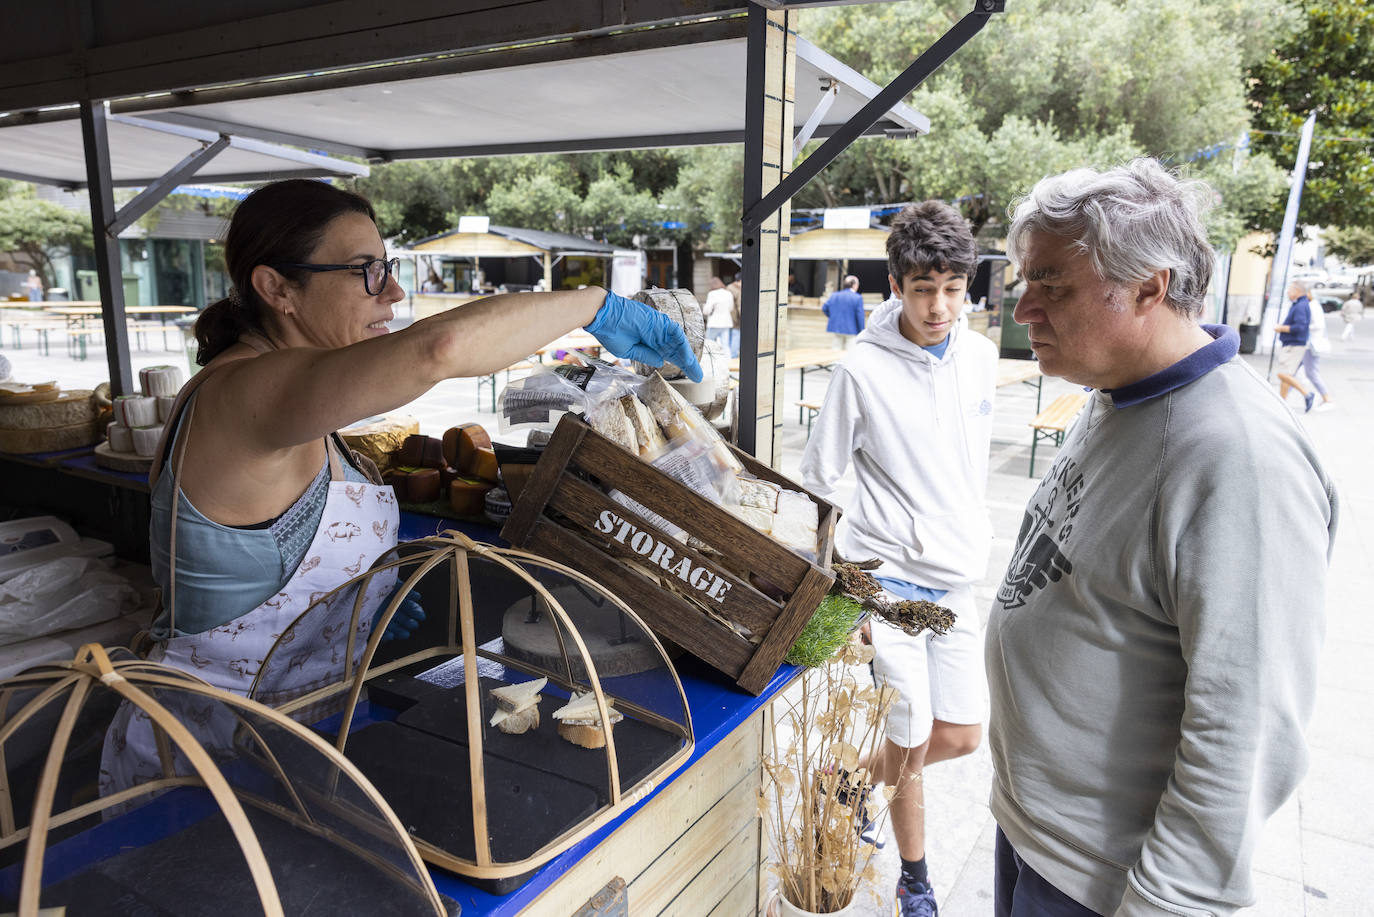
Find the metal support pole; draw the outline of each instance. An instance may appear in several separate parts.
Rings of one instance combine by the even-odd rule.
[[[960,20],[924,52],[904,71],[854,115],[766,196],[745,209],[744,227],[747,240],[749,231],[796,193],[883,116],[890,109],[901,101],[969,40],[981,30],[991,15],[1004,10],[1005,0],[977,0],[975,9]],[[750,55],[754,51],[750,32]],[[757,8],[750,8],[750,17],[754,15]]]
[[[767,465],[776,465],[781,459],[780,443],[786,334],[785,318],[778,289],[785,283],[791,207],[785,197],[780,208],[772,207],[762,220],[745,224],[741,270],[741,354],[737,443]],[[795,63],[794,13],[751,6],[747,17],[746,126],[743,184],[744,212],[756,209],[762,198],[786,179],[792,164],[792,134]]]
[[[115,219],[107,128],[103,101],[87,101],[80,103],[80,109],[96,263],[112,396],[135,394],[132,378],[119,247],[117,238],[106,229]]]

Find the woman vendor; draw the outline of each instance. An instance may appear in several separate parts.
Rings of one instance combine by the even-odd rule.
[[[189,671],[219,688],[247,695],[271,646],[307,607],[367,568],[396,543],[399,513],[392,490],[344,446],[334,430],[409,403],[443,379],[495,373],[574,328],[584,327],[612,353],[656,366],[669,359],[699,380],[701,371],[679,326],[647,305],[597,288],[493,296],[389,332],[395,303],[405,298],[366,199],[314,180],[288,180],[261,187],[239,204],[226,237],[224,258],[234,287],[229,297],[206,308],[195,324],[201,370],[184,386],[167,421],[152,473],[151,563],[164,603],[151,632],[158,642],[149,658]],[[370,586],[356,630],[350,627],[353,597],[312,611],[293,631],[288,658],[277,655],[252,692],[259,701],[275,705],[338,679],[350,635],[357,655],[395,576]],[[147,720],[125,706],[106,737],[105,792],[160,774]]]

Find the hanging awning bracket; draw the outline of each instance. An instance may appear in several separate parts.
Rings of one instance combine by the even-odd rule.
[[[976,0],[975,9],[956,23],[919,56],[916,60],[830,136],[823,145],[809,156],[746,213],[743,220],[743,230],[746,237],[758,229],[762,222],[796,194],[840,154],[882,118],[890,109],[918,87],[946,61],[980,31],[992,15],[1005,11],[1005,0]]]

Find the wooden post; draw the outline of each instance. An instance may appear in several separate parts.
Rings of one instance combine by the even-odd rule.
[[[785,315],[790,209],[787,201],[776,211],[767,215],[757,227],[746,226],[743,238],[741,321],[741,376],[738,444],[773,468],[781,461],[781,432],[786,332]],[[743,208],[745,214],[791,172],[796,37],[792,12],[753,5],[749,9],[746,120]]]

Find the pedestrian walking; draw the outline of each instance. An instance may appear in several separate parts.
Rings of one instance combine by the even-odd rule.
[[[734,298],[719,276],[712,276],[709,282],[710,288],[703,306],[703,312],[706,319],[706,333],[708,338],[719,342],[732,358],[738,355],[735,342],[737,335],[734,325]]]
[[[1315,393],[1310,392],[1297,380],[1296,375],[1307,352],[1312,312],[1305,282],[1295,281],[1288,286],[1287,294],[1290,301],[1290,308],[1282,324],[1275,326],[1280,345],[1277,374],[1280,384],[1279,395],[1285,402],[1290,391],[1296,390],[1302,395],[1306,411],[1311,411],[1315,398]]]
[[[1326,333],[1326,321],[1324,311],[1319,307],[1311,311],[1308,346],[1300,366],[1315,390],[1321,397],[1321,401],[1312,410],[1319,412],[1332,410],[1335,405],[1321,376],[1319,367],[1320,355],[1330,351],[1331,345]]]
[[[1340,338],[1343,342],[1354,338],[1355,324],[1363,318],[1364,305],[1359,296],[1353,293],[1350,297],[1342,303],[1341,314],[1344,326]]]

